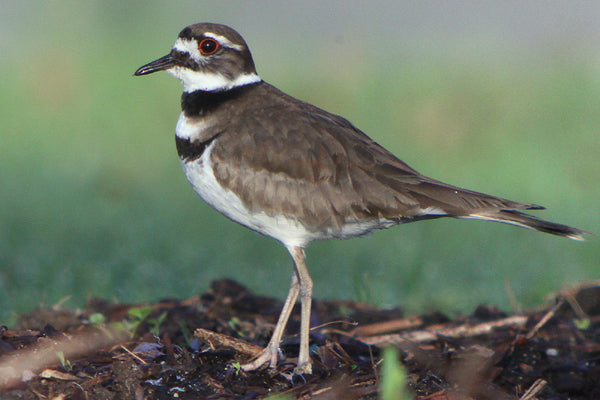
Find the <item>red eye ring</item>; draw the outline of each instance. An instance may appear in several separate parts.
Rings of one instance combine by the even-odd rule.
[[[215,53],[219,50],[220,46],[218,42],[215,39],[211,38],[205,38],[199,43],[198,48],[201,54],[205,56],[207,56],[211,55]]]

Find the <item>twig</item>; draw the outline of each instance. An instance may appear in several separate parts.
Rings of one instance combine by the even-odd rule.
[[[395,344],[406,341],[417,342],[424,342],[435,341],[441,336],[459,338],[476,336],[488,333],[496,329],[507,328],[520,328],[524,327],[527,321],[527,317],[523,316],[515,316],[499,320],[471,326],[465,324],[457,327],[447,327],[435,329],[414,331],[398,334],[383,335],[368,337],[359,337],[360,340],[367,344],[371,345],[382,346],[388,344]]]
[[[195,337],[202,341],[208,342],[212,348],[223,347],[228,347],[245,355],[254,356],[259,356],[263,349],[260,347],[249,343],[243,340],[234,338],[212,331],[200,328],[197,328],[194,334]]]
[[[536,395],[540,392],[547,386],[548,382],[542,379],[537,379],[527,391],[521,396],[519,400],[532,400],[536,399]]]
[[[418,316],[412,317],[380,322],[368,325],[360,326],[351,331],[350,335],[355,337],[362,336],[371,336],[396,331],[412,329],[422,325],[424,320]]]
[[[145,361],[140,357],[136,354],[127,348],[123,345],[120,345],[120,347],[124,350],[130,355],[142,363],[142,364],[146,364],[146,361]]]
[[[60,365],[61,361],[57,354],[62,353],[64,359],[80,357],[86,354],[90,354],[100,349],[125,340],[125,335],[115,332],[108,334],[103,331],[93,331],[86,333],[61,337],[46,341],[38,340],[37,344],[26,349],[15,351],[5,356],[0,359],[0,371],[4,371],[0,377],[0,390],[8,388],[17,383],[23,378],[24,374],[35,374],[47,368],[51,368],[56,365]]]
[[[545,314],[531,330],[526,336],[526,339],[530,339],[533,338],[542,327],[554,316],[560,307],[564,304],[564,300],[561,299],[560,301],[556,303],[556,305]]]
[[[576,300],[574,292],[564,293],[564,298],[569,304],[579,319],[583,319],[589,317],[582,308],[577,300]]]

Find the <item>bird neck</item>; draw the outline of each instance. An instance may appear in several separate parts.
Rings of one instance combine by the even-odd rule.
[[[257,82],[218,91],[212,91],[198,90],[190,92],[183,92],[181,99],[181,108],[185,115],[189,117],[194,116],[202,116],[211,111],[251,90],[262,83],[262,81]]]

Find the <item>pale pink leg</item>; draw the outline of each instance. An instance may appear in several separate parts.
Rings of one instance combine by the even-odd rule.
[[[297,275],[295,272],[292,277],[291,286],[272,336],[268,344],[259,357],[248,363],[241,366],[246,371],[251,371],[256,369],[265,364],[274,368],[276,368],[279,349],[279,345],[285,328],[292,310],[299,294],[299,285]]]
[[[287,323],[294,305],[300,294],[301,307],[300,348],[297,367],[295,368],[294,372],[299,374],[312,373],[312,367],[309,355],[309,340],[311,308],[313,283],[306,266],[304,258],[304,251],[302,247],[293,246],[287,248],[294,261],[295,272],[293,275],[291,285],[281,313],[275,328],[273,335],[268,344],[259,357],[249,363],[242,365],[242,368],[246,371],[252,371],[267,363],[269,367],[276,367],[280,343]]]
[[[294,260],[295,268],[299,283],[299,292],[301,304],[300,348],[297,366],[293,372],[300,374],[312,373],[312,366],[309,354],[309,345],[310,323],[312,296],[313,282],[308,272],[305,262],[304,253],[304,249],[300,247],[292,247],[288,249]]]

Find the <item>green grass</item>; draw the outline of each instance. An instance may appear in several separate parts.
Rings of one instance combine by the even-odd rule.
[[[84,45],[65,40],[66,34],[40,39],[40,52],[12,52],[11,63],[0,65],[0,147],[0,322],[12,320],[11,315],[54,303],[70,295],[66,307],[80,307],[88,297],[104,297],[126,302],[144,302],[172,296],[182,298],[205,290],[213,278],[233,277],[259,293],[284,297],[289,283],[292,262],[281,245],[230,222],[197,199],[181,172],[174,147],[173,131],[178,114],[179,83],[165,74],[137,79],[130,75],[139,66],[168,50],[151,41],[137,47],[141,33],[124,40],[123,33],[101,24]],[[394,66],[360,65],[341,74],[325,58],[312,61],[321,66],[318,76],[297,68],[259,69],[265,79],[298,97],[345,116],[416,169],[439,180],[512,199],[543,204],[550,209],[535,215],[599,233],[600,217],[596,211],[599,195],[600,155],[600,83],[592,63],[565,65],[551,55],[517,64],[501,58],[494,63],[423,55],[405,60],[387,60]],[[445,311],[468,311],[481,302],[492,302],[509,309],[508,285],[522,306],[538,305],[548,293],[575,281],[598,278],[600,246],[596,235],[581,243],[512,227],[475,221],[440,220],[417,223],[376,233],[366,238],[312,244],[306,252],[317,298],[349,298],[421,312],[439,308]],[[258,66],[277,64],[275,56],[257,61]]]
[[[414,398],[407,389],[407,372],[399,360],[399,353],[397,349],[392,347],[388,347],[384,349],[383,356],[383,362],[381,370],[380,396],[378,397],[382,400],[409,400]]]

